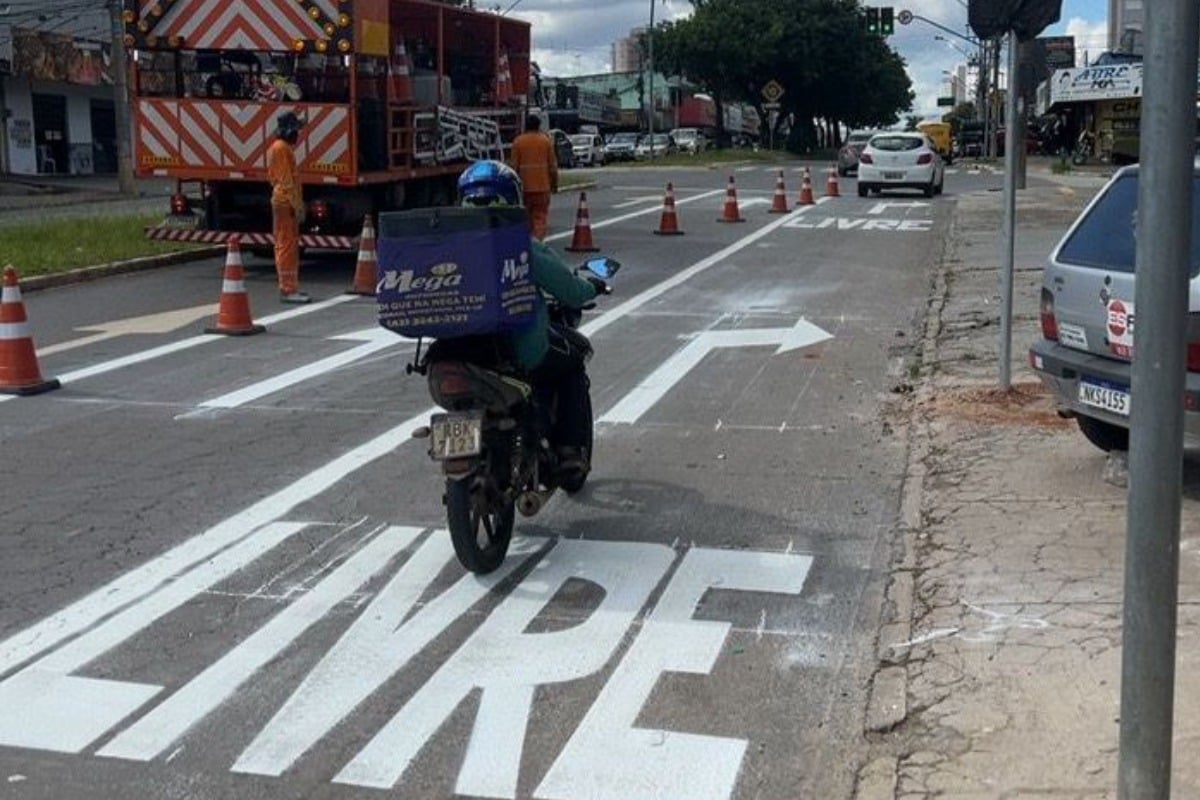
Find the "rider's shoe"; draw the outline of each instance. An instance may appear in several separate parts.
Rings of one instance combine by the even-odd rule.
[[[590,465],[583,448],[565,446],[558,449],[558,474],[585,474],[590,471]]]

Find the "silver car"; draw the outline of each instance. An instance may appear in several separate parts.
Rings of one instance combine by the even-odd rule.
[[[1029,349],[1029,364],[1055,395],[1061,411],[1074,417],[1086,438],[1102,450],[1127,450],[1131,392],[1131,360],[1134,343],[1134,301],[1138,167],[1132,166],[1119,170],[1081,214],[1049,257],[1043,276],[1040,305],[1042,338]],[[1193,232],[1190,312],[1187,324],[1187,370],[1185,396],[1185,446],[1192,449],[1200,446],[1200,277],[1200,172],[1193,178],[1194,204],[1191,223]]]

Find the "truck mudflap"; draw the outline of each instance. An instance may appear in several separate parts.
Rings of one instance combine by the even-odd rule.
[[[274,247],[274,239],[271,234],[232,231],[190,230],[164,226],[151,226],[146,229],[146,237],[152,240],[199,243],[204,244],[223,244],[234,238],[238,239],[242,247]],[[310,234],[302,234],[299,239],[299,247],[307,249],[336,250],[354,251],[358,248],[359,237],[336,235]]]

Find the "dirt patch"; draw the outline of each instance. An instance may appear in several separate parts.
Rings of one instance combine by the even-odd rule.
[[[925,404],[926,409],[937,415],[953,416],[963,420],[982,424],[1035,426],[1047,428],[1066,428],[1072,424],[1071,420],[1062,418],[1058,416],[1053,398],[1040,382],[1016,383],[1007,392],[995,387],[974,387],[940,392]]]

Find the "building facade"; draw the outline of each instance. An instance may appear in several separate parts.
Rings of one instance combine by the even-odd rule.
[[[638,38],[648,30],[644,27],[639,27],[631,30],[629,35],[615,41],[612,45],[612,72],[619,73],[636,72],[642,69],[641,54]]]
[[[1145,0],[1109,0],[1108,27],[1108,49],[1113,52],[1118,52],[1142,54],[1144,50]]]

